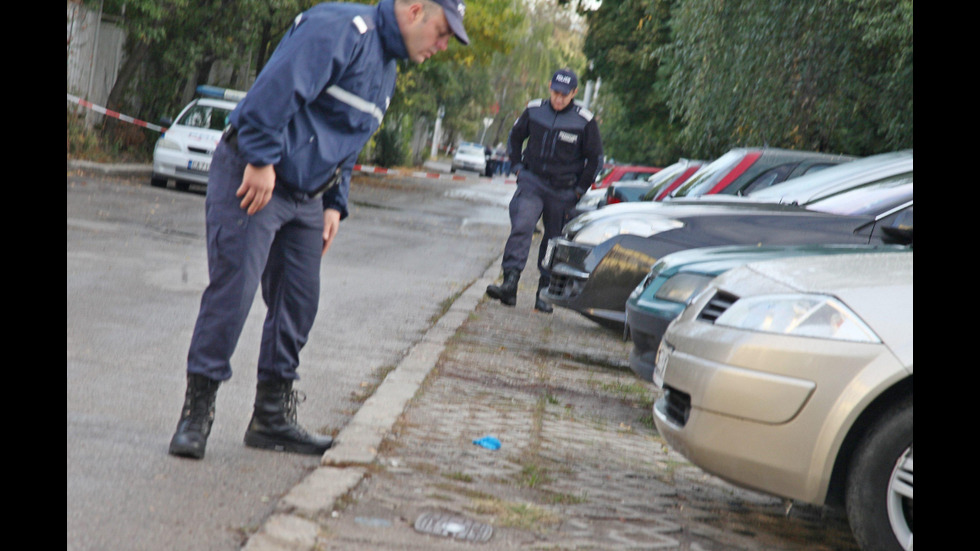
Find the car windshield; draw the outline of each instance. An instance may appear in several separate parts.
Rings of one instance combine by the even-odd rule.
[[[484,155],[484,150],[481,146],[467,145],[461,145],[459,151],[460,154],[473,155]]]
[[[696,173],[683,185],[673,193],[672,197],[698,196],[709,190],[735,167],[745,156],[747,152],[743,150],[729,152],[702,168]]]
[[[223,131],[227,126],[229,122],[230,110],[219,107],[199,104],[195,104],[186,111],[175,124],[196,128],[200,128]]]
[[[675,163],[652,175],[647,181],[651,184],[651,188],[644,197],[644,200],[652,200],[663,188],[671,183],[687,169],[689,165],[686,163]]]
[[[839,193],[813,202],[807,205],[808,209],[843,215],[868,215],[875,216],[911,201],[913,197],[913,174],[904,174]]]

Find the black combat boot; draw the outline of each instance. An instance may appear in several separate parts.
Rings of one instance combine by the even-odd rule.
[[[197,374],[188,374],[184,405],[176,431],[172,438],[169,449],[170,454],[178,456],[200,459],[205,455],[206,444],[214,418],[216,393],[220,382]]]
[[[486,294],[495,299],[500,300],[504,305],[512,306],[516,305],[516,300],[518,284],[520,277],[520,271],[516,270],[505,270],[503,282],[501,285],[489,285],[486,290]]]
[[[257,386],[253,414],[243,441],[249,447],[314,455],[321,455],[333,445],[333,438],[309,433],[296,422],[296,404],[306,399],[304,394],[292,390],[292,380],[275,380],[273,381],[260,381]]]
[[[540,288],[537,291],[534,309],[543,313],[547,313],[549,314],[553,312],[553,308],[551,304],[541,297],[542,290],[544,289]]]

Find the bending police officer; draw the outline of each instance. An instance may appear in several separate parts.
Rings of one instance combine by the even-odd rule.
[[[540,295],[550,282],[550,269],[541,265],[549,239],[559,235],[569,212],[583,193],[590,187],[600,166],[602,148],[598,125],[592,113],[574,101],[578,86],[577,76],[569,69],[560,69],[554,73],[550,85],[550,98],[531,100],[512,128],[508,143],[508,153],[513,162],[512,169],[517,175],[517,188],[509,206],[511,232],[506,243],[502,262],[503,284],[487,286],[486,294],[506,305],[515,306],[520,275],[525,267],[537,220],[541,217],[544,227],[538,257],[540,275],[535,300],[535,310],[551,313],[553,308]]]
[[[298,379],[299,352],[307,341],[319,305],[320,259],[330,246],[347,211],[351,170],[362,147],[379,127],[395,88],[397,59],[410,59],[418,64],[447,46],[452,35],[465,45],[470,41],[462,24],[463,0],[381,0],[375,7],[353,3],[322,3],[297,16],[249,91],[230,116],[231,123],[213,154],[206,199],[207,242],[210,284],[204,291],[187,358],[187,387],[180,419],[170,444],[169,454],[202,459],[212,424],[218,385],[232,376],[230,361],[259,284],[268,309],[261,338],[254,412],[243,440],[250,447],[320,455],[333,444],[331,437],[311,434],[296,423],[294,380]]]

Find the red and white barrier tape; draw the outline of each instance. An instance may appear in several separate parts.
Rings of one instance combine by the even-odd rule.
[[[353,170],[360,172],[372,174],[390,175],[409,176],[419,178],[427,178],[451,180],[462,181],[473,179],[477,179],[491,181],[498,181],[504,183],[516,183],[516,179],[501,176],[487,177],[475,175],[469,176],[465,176],[457,174],[444,174],[432,172],[391,169],[366,165],[354,165]]]
[[[371,174],[394,175],[409,176],[421,178],[432,178],[452,180],[464,180],[478,178],[482,180],[499,181],[506,183],[517,183],[513,178],[495,177],[490,178],[477,176],[470,177],[453,174],[449,175],[430,172],[421,172],[390,169],[366,165],[355,165],[352,170]],[[71,94],[67,94],[68,101],[111,117],[159,132],[166,132],[166,128],[143,121],[94,104]]]
[[[140,120],[94,104],[71,94],[67,94],[67,98],[68,102],[74,103],[102,114],[152,130],[160,132],[165,132],[167,128]]]

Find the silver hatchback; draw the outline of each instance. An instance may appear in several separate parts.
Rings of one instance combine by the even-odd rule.
[[[654,407],[655,425],[669,444],[701,468],[740,486],[808,503],[845,506],[854,536],[863,549],[913,549],[913,252],[785,259],[748,264],[717,277],[668,328],[658,353],[653,381],[665,391]]]

